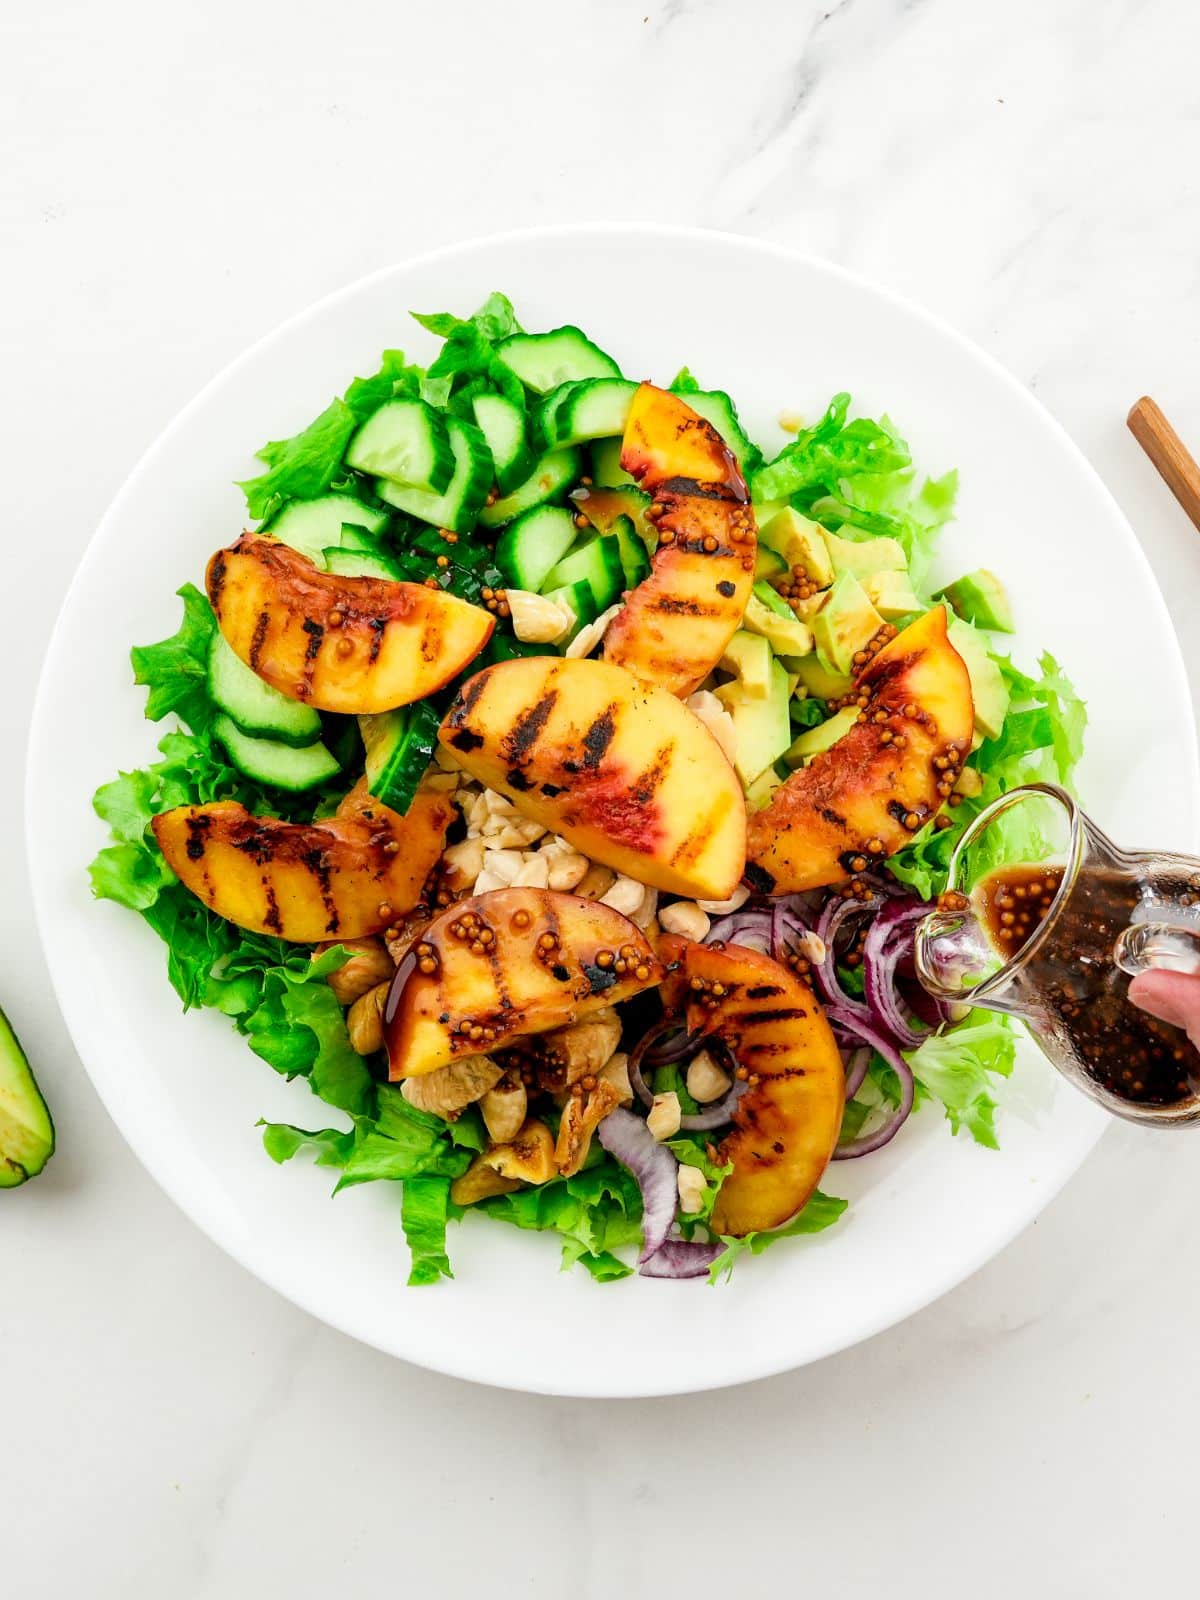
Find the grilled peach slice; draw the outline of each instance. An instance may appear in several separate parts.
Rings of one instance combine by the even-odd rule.
[[[523,814],[562,835],[589,857],[651,885],[695,898],[722,899],[732,893],[744,870],[745,808],[741,787],[723,752],[705,725],[672,695],[644,684],[620,667],[593,660],[526,657],[490,666],[467,681],[443,723],[438,737],[470,775],[507,796]]]
[[[658,983],[662,970],[642,932],[626,918],[601,903],[547,890],[512,888],[489,892],[457,903],[430,923],[414,951],[415,971],[397,977],[384,1017],[391,1079],[421,1076],[468,1055],[494,1052],[519,1037],[546,1032],[571,1023]]]
[[[250,814],[240,803],[228,801],[179,807],[156,816],[151,824],[164,857],[186,888],[222,917],[245,929],[302,943],[363,937],[396,922],[418,903],[426,879],[439,858],[453,810],[445,794],[421,789],[403,817],[368,796],[364,780],[345,798],[334,817],[308,825]]]
[[[968,669],[947,638],[945,609],[939,605],[916,620],[875,656],[857,680],[857,688],[870,692],[859,722],[808,766],[792,775],[773,795],[768,806],[749,818],[747,879],[759,891],[785,893],[832,884],[896,852],[941,807],[971,746],[974,716]]]
[[[603,658],[682,698],[694,690],[713,670],[742,618],[753,580],[757,535],[746,487],[735,459],[713,428],[678,397],[644,383],[635,394],[624,435],[621,464],[655,497],[647,514],[657,527],[658,539],[650,576],[629,593],[626,605],[606,632]]]
[[[735,1109],[733,1128],[720,1145],[717,1159],[734,1164],[720,1191],[711,1221],[714,1232],[736,1236],[781,1226],[800,1210],[816,1187],[831,1158],[841,1127],[845,1087],[844,1067],[827,1019],[811,991],[783,966],[761,953],[732,944],[720,950],[692,943],[684,954],[684,971],[689,982],[688,1027],[699,1033],[719,1036],[750,1075],[750,1086]]]
[[[248,533],[212,557],[207,572],[208,595],[223,635],[239,657],[273,687],[320,710],[367,715],[407,704],[436,692],[473,660],[490,638],[495,621],[488,613],[455,596],[417,584],[341,576],[319,571],[306,557],[274,539]]]

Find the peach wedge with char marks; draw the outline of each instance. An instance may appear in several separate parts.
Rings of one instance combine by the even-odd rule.
[[[460,901],[433,920],[397,974],[384,1016],[391,1079],[421,1076],[469,1055],[493,1052],[520,1037],[542,1033],[574,1022],[656,984],[663,972],[644,935],[627,919],[602,903],[546,890],[512,887]]]
[[[178,807],[154,817],[152,827],[165,859],[187,889],[220,916],[248,930],[302,943],[366,936],[394,923],[418,903],[426,879],[439,858],[454,810],[444,794],[421,789],[404,817],[369,797],[363,781],[345,798],[334,817],[307,825],[251,814],[237,801]]]
[[[595,660],[529,657],[490,666],[467,681],[444,721],[438,738],[474,778],[509,797],[523,814],[561,835],[588,857],[655,887],[691,897],[722,900],[734,891],[744,868],[746,820],[742,789],[726,757],[705,725],[673,695],[646,685],[621,668]]]
[[[659,534],[650,576],[629,593],[625,607],[606,631],[604,659],[682,698],[697,688],[715,667],[742,618],[752,585],[757,541],[755,521],[743,479],[732,454],[709,423],[697,415],[678,397],[644,383],[635,394],[624,437],[621,463],[654,497],[649,513]]]
[[[750,1086],[737,1104],[732,1129],[719,1146],[718,1161],[734,1165],[719,1191],[711,1226],[718,1234],[738,1236],[782,1226],[804,1206],[826,1169],[838,1139],[844,1106],[845,1070],[828,1021],[810,989],[784,967],[762,953],[731,944],[720,950],[692,943],[685,951],[683,969],[688,981],[687,1025],[695,1033],[719,1036],[738,1064],[748,1070]]]
[[[238,656],[262,678],[284,694],[323,710],[353,714],[376,713],[408,704],[439,690],[475,658],[493,633],[494,618],[458,597],[417,584],[322,573],[303,555],[274,539],[244,533],[234,545],[213,555],[207,571],[207,592],[223,635]]]
[[[949,795],[971,745],[974,715],[968,670],[947,637],[945,609],[937,606],[911,624],[874,657],[856,682],[870,693],[858,723],[776,790],[768,806],[749,818],[747,878],[757,890],[771,894],[801,891],[834,883],[894,854],[934,815]]]

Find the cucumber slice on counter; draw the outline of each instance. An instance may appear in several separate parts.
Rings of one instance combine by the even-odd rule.
[[[50,1114],[19,1041],[4,1013],[0,1009],[0,1188],[16,1187],[39,1174],[55,1151],[55,1131]]]
[[[341,770],[338,762],[323,743],[317,742],[298,748],[269,738],[257,737],[244,733],[228,715],[220,715],[215,722],[212,729],[225,748],[231,764],[247,777],[266,786],[298,793],[314,787],[333,777]]]
[[[295,747],[311,745],[320,738],[322,727],[320,716],[312,707],[290,698],[266,682],[238,657],[220,632],[215,631],[210,646],[207,667],[207,684],[210,697],[216,706],[230,718],[243,733],[258,737],[268,737]]]

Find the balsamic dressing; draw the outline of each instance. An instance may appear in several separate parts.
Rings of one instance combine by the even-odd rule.
[[[1152,1017],[1128,1001],[1129,978],[1111,958],[1115,940],[1133,919],[1141,896],[1139,880],[1129,874],[1085,863],[1067,897],[1025,962],[1019,981],[1039,1001],[1040,1022],[1031,1022],[1035,1034],[1044,1028],[1080,1073],[1110,1094],[1131,1104],[1169,1106],[1200,1098],[1200,1057],[1182,1030]],[[1025,865],[997,869],[977,886],[971,898],[990,944],[1006,962],[1012,961],[1041,928],[1062,884],[1063,868]]]

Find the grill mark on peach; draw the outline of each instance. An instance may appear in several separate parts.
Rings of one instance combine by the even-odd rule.
[[[225,584],[227,568],[225,551],[221,550],[214,555],[209,564],[207,576],[207,587],[209,599],[214,611],[219,617],[222,592]]]
[[[489,673],[485,670],[475,675],[461,691],[450,713],[449,719],[451,727],[458,727],[465,721],[484,692],[490,680]]]
[[[558,699],[558,690],[552,686],[553,677],[547,680],[550,686],[535,705],[521,714],[500,741],[501,750],[509,767],[518,767],[530,759],[535,745],[542,734]]]
[[[598,767],[615,736],[616,730],[615,717],[616,707],[610,703],[593,721],[583,735],[584,755],[584,767],[593,770]]]
[[[671,864],[676,867],[696,860],[721,826],[728,814],[733,802],[728,795],[724,795],[711,805],[703,818],[699,819],[695,827],[689,832],[671,857]]]
[[[257,670],[270,621],[270,615],[268,610],[264,608],[258,615],[252,637],[248,654],[250,668]]]

